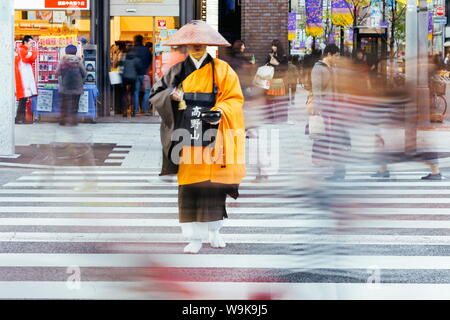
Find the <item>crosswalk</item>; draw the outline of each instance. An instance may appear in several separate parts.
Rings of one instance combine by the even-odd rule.
[[[228,247],[214,250],[206,242],[198,255],[181,254],[185,243],[178,223],[177,182],[160,180],[157,168],[133,170],[116,167],[95,169],[60,168],[53,170],[36,170],[0,187],[0,298],[39,299],[55,298],[76,299],[250,299],[264,293],[276,299],[450,299],[450,180],[434,181],[420,181],[425,172],[413,171],[393,172],[390,179],[373,179],[366,171],[349,171],[345,181],[323,184],[320,175],[313,170],[280,173],[263,183],[253,183],[251,172],[240,187],[241,196],[237,201],[227,199],[229,218],[221,232]]]

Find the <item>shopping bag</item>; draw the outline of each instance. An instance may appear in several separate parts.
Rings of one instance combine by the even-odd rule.
[[[109,72],[109,77],[111,85],[115,85],[120,84],[122,83],[122,79],[121,74],[117,71],[111,71],[113,72]]]
[[[275,72],[274,67],[270,66],[261,66],[263,67],[259,67],[254,78],[253,84],[258,87],[268,90],[269,89],[271,84],[271,80],[273,79],[274,73]]]
[[[310,115],[308,121],[309,134],[310,138],[314,140],[319,138],[323,136],[326,132],[325,122],[322,116],[318,115]]]

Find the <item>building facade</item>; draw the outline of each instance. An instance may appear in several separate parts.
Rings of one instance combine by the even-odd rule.
[[[274,38],[280,40],[288,53],[288,32],[287,28],[288,22],[289,0],[242,0],[242,10],[241,33],[242,38],[245,42],[249,52],[254,53],[258,63],[263,63],[271,48],[271,42]]]

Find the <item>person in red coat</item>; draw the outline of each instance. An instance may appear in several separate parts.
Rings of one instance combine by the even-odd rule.
[[[26,104],[27,98],[37,95],[37,88],[32,65],[38,57],[37,48],[33,46],[34,42],[32,36],[25,36],[22,41],[22,43],[18,48],[15,55],[15,67],[16,89],[16,97],[19,101],[16,117],[16,123],[26,123]]]

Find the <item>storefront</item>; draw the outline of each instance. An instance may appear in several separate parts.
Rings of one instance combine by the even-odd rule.
[[[29,102],[28,109],[28,118],[38,119],[57,116],[59,112],[58,80],[55,74],[58,63],[64,54],[64,50],[67,45],[72,44],[78,47],[78,54],[85,57],[89,73],[85,85],[85,92],[80,102],[79,117],[95,120],[96,116],[96,97],[98,93],[96,86],[97,73],[96,68],[96,57],[95,50],[91,51],[88,45],[91,33],[91,13],[89,0],[66,1],[52,0],[15,0],[15,35],[16,45],[20,44],[22,38],[26,35],[32,35],[38,47],[38,58],[33,66],[38,86],[38,97]]]
[[[110,71],[117,71],[120,55],[124,53],[119,48],[130,47],[133,45],[133,40],[136,35],[142,35],[144,38],[144,43],[152,53],[153,61],[151,68],[148,69],[148,74],[151,78],[153,83],[161,77],[170,64],[171,47],[162,46],[166,40],[175,32],[180,28],[180,0],[146,0],[142,1],[122,0],[110,0]],[[121,113],[121,97],[120,86],[117,85],[113,87],[111,95],[111,110],[116,114]],[[141,100],[144,95],[144,89],[142,87]]]

